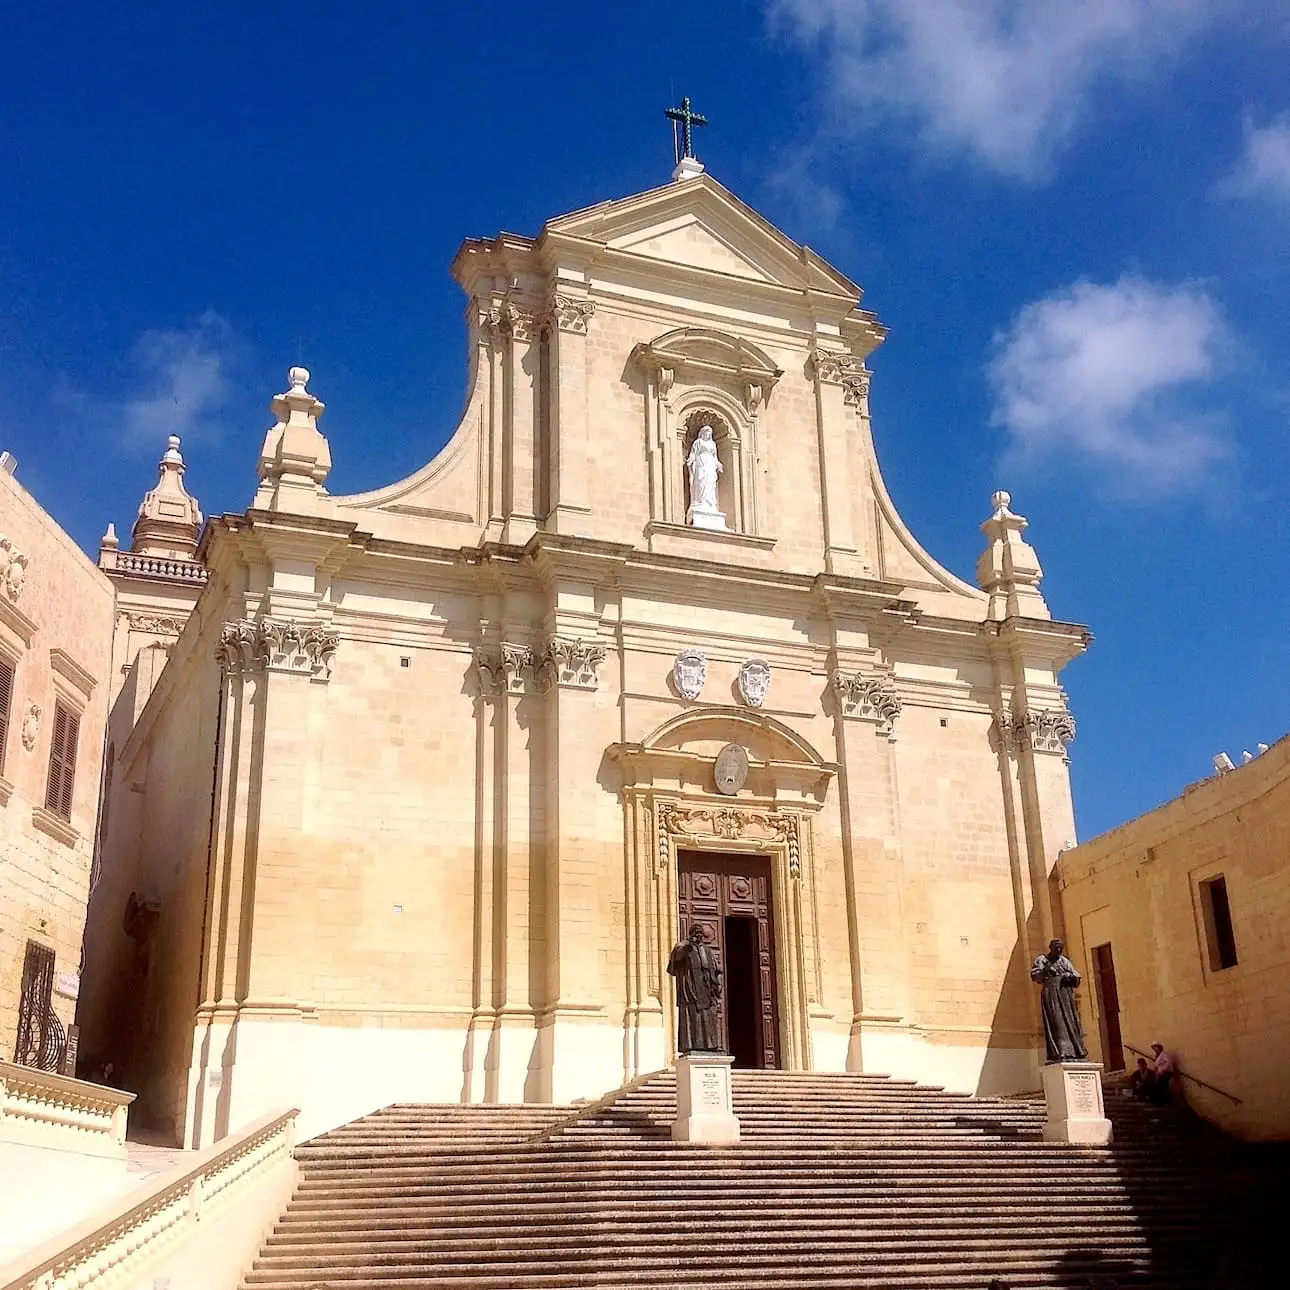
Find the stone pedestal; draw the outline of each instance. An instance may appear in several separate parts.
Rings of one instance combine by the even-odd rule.
[[[741,1125],[733,1112],[731,1077],[732,1056],[725,1054],[693,1054],[680,1055],[676,1065],[676,1077],[678,1112],[672,1128],[672,1136],[674,1141],[700,1143],[726,1143],[739,1141]]]
[[[1088,1061],[1051,1062],[1043,1067],[1043,1083],[1047,1113],[1044,1134],[1045,1140],[1102,1147],[1110,1143],[1112,1136],[1112,1124],[1106,1117],[1103,1096],[1101,1063]]]
[[[687,513],[687,519],[693,527],[717,531],[730,531],[725,513],[717,509],[700,506],[691,506]]]

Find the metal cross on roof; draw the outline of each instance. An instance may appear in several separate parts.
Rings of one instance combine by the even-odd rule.
[[[692,134],[692,127],[706,125],[706,118],[692,110],[690,97],[684,95],[679,108],[667,108],[664,114],[675,123],[680,123],[681,127],[679,145],[676,136],[676,131],[674,125],[674,149],[677,154],[674,160],[678,162],[684,158],[694,158]]]

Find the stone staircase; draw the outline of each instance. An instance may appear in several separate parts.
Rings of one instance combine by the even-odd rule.
[[[984,1290],[995,1276],[1011,1287],[1133,1287],[1191,1290],[1259,1285],[1256,1242],[1283,1198],[1285,1155],[1234,1143],[1189,1116],[1108,1097],[1117,1142],[1098,1151],[1046,1144],[1042,1139],[1043,1105],[1035,1099],[977,1099],[880,1076],[735,1072],[734,1095],[744,1141],[721,1148],[675,1145],[669,1140],[676,1093],[671,1073],[650,1076],[585,1109],[395,1105],[300,1146],[301,1185],[245,1282],[247,1290],[386,1290],[416,1288],[722,1287],[727,1290],[812,1286]]]

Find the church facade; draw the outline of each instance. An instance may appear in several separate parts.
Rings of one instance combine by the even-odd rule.
[[[104,864],[112,897],[90,911],[94,945],[122,937],[123,896],[152,912],[144,943],[86,964],[99,1017],[81,1016],[84,1049],[112,1061],[139,1095],[138,1112],[197,1146],[277,1105],[298,1105],[308,1134],[397,1100],[564,1101],[598,1096],[674,1060],[677,1028],[667,957],[678,936],[700,922],[726,963],[725,1038],[739,1065],[884,1072],[985,1092],[1037,1087],[1041,1046],[1027,965],[1054,931],[1053,864],[1075,837],[1065,750],[1074,730],[1057,674],[1089,641],[1084,628],[1053,620],[1039,591],[1040,569],[1006,494],[996,494],[976,587],[953,576],[917,545],[885,492],[870,433],[868,359],[885,334],[854,284],[692,166],[667,186],[554,219],[537,236],[466,241],[452,267],[468,299],[471,369],[467,405],[451,442],[417,474],[369,494],[330,495],[331,450],[306,370],[294,368],[259,457],[259,488],[248,511],[210,520],[197,553],[208,578],[153,690],[116,753]]]

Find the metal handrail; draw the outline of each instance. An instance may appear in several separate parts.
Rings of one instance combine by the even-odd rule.
[[[1243,1099],[1235,1095],[1175,1067],[1175,1073],[1182,1079],[1187,1080],[1222,1096],[1228,1099],[1237,1105],[1243,1105]],[[1149,1061],[1153,1059],[1153,1054],[1144,1051],[1128,1043],[1124,1043],[1123,1047]]]

